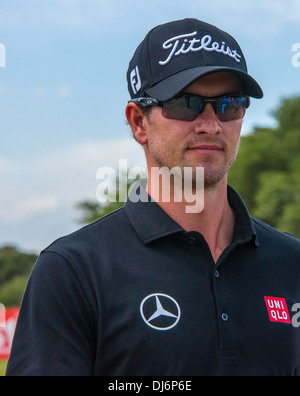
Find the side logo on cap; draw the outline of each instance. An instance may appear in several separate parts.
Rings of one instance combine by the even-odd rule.
[[[142,85],[138,66],[136,66],[131,72],[130,76],[130,80],[133,93],[136,94],[140,91]]]

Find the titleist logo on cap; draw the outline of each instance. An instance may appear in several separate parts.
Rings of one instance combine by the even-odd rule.
[[[193,52],[198,52],[202,50],[211,52],[215,51],[216,52],[221,53],[232,58],[239,63],[242,57],[242,56],[238,54],[236,50],[232,50],[223,40],[222,43],[215,41],[214,42],[212,37],[208,34],[202,37],[202,39],[198,39],[195,37],[198,33],[196,30],[195,32],[181,35],[173,37],[169,39],[163,43],[162,48],[170,51],[167,58],[164,60],[159,61],[159,64],[163,66],[168,64],[174,56],[184,55]]]

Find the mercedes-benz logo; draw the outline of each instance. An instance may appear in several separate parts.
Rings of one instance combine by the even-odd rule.
[[[169,330],[173,328],[177,325],[179,321],[181,316],[181,312],[180,307],[176,300],[168,295],[160,293],[156,293],[148,296],[143,300],[140,306],[140,311],[142,318],[147,325],[152,328],[158,330],[164,331]]]

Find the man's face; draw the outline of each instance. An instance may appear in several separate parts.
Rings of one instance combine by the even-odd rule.
[[[242,120],[221,122],[210,104],[207,104],[204,112],[191,122],[172,120],[164,118],[160,107],[154,107],[145,122],[145,130],[147,137],[147,142],[144,146],[148,167],[166,167],[170,169],[176,166],[180,167],[183,172],[184,167],[192,167],[194,176],[196,167],[204,167],[205,186],[210,187],[216,184],[225,176],[235,160],[237,154],[242,124]],[[241,93],[241,87],[238,78],[227,72],[220,72],[203,77],[185,89],[183,93],[190,93],[208,97],[213,97],[225,94]]]

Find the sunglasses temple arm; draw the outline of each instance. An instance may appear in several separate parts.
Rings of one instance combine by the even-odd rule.
[[[158,106],[162,103],[156,100],[157,99],[151,98],[142,97],[140,98],[132,99],[127,102],[130,103],[134,103],[143,107],[154,106]]]

